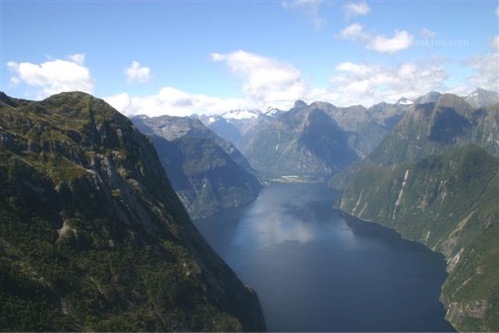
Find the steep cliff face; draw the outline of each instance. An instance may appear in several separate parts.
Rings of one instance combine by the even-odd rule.
[[[263,186],[253,172],[247,160],[233,144],[221,138],[206,127],[197,119],[166,116],[152,118],[142,119],[138,118],[132,119],[138,128],[149,136],[157,150],[162,164],[175,190],[184,204],[192,218],[206,217],[222,210],[236,207],[247,204],[255,199]]]
[[[265,330],[265,324],[256,293],[242,284],[228,266],[210,248],[194,227],[165,175],[153,146],[129,121],[104,102],[84,93],[63,93],[38,102],[13,99],[2,94],[0,105],[0,258],[1,275],[0,280],[0,327],[12,331],[68,330],[99,331],[172,331],[176,330],[213,331]]]

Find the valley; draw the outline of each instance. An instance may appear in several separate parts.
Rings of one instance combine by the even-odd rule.
[[[330,103],[297,101],[290,110],[235,110],[218,116],[160,117],[137,116],[127,119],[103,101],[83,93],[64,93],[36,102],[0,95],[1,118],[0,125],[2,235],[0,241],[2,271],[7,272],[0,291],[5,298],[0,323],[12,330],[198,330],[293,331],[314,330],[453,331],[493,331],[499,329],[496,253],[499,187],[499,97],[480,89],[465,97],[433,92],[414,100],[402,98],[395,104],[381,103],[371,106],[336,107]],[[27,315],[21,320],[15,313],[32,306],[43,319]],[[291,275],[295,277],[275,296],[281,281]],[[311,305],[309,296],[330,295]],[[406,261],[431,263],[420,266],[403,266]],[[407,298],[413,299],[405,309],[398,303]],[[336,282],[326,280],[327,275],[338,274]],[[302,304],[306,307],[288,308],[284,305]],[[413,307],[420,309],[416,317],[411,317]],[[419,275],[431,266],[428,277]],[[387,291],[384,295],[376,293],[377,287]],[[417,300],[417,296],[428,292],[427,298]],[[403,249],[401,256],[389,249]],[[327,266],[326,276],[317,273]],[[310,311],[322,314],[316,320]],[[346,301],[351,309],[340,309]],[[307,292],[296,291],[305,284]],[[311,257],[323,258],[312,264]],[[360,274],[366,279],[351,279]],[[364,297],[355,293],[364,289]]]
[[[499,57],[499,2],[495,1],[245,0],[132,0],[0,0],[0,332],[499,332]]]

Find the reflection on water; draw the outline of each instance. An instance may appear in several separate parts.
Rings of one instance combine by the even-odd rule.
[[[394,232],[376,225],[352,219],[345,220],[331,207],[336,194],[324,186],[317,184],[277,184],[265,188],[255,202],[248,207],[223,213],[212,218],[196,221],[198,228],[214,248],[235,271],[243,281],[253,286],[258,292],[270,331],[452,331],[452,327],[444,320],[444,310],[438,299],[441,285],[446,277],[444,258],[433,253],[421,245],[403,240]]]
[[[239,218],[245,222],[239,224],[236,234],[231,243],[237,247],[244,246],[261,248],[278,245],[288,241],[306,244],[333,233],[343,237],[347,240],[353,240],[353,232],[349,227],[328,223],[331,217],[331,201],[325,201],[323,197],[317,195],[321,193],[311,189],[320,185],[283,185],[300,191],[296,192],[282,193],[280,191],[263,191],[258,200]]]

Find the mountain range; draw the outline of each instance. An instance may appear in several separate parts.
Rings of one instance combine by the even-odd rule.
[[[329,103],[319,102],[311,103],[310,107],[325,110],[345,131],[352,132],[351,144],[361,158],[367,156],[377,145],[386,134],[398,123],[413,104],[423,104],[437,101],[442,95],[438,92],[432,91],[413,100],[402,97],[394,104],[382,102],[367,108],[363,106],[337,107]],[[232,110],[218,115],[193,115],[192,117],[200,119],[203,123],[221,137],[235,144],[244,152],[245,145],[254,137],[256,129],[279,117],[288,111],[279,110],[270,107],[265,111],[254,109],[247,110],[243,109]],[[499,93],[478,88],[468,95],[463,97],[471,106],[476,108],[489,106],[499,102]]]
[[[0,327],[10,331],[241,331],[265,331],[265,322],[256,293],[244,285],[203,239],[190,220],[249,203],[256,198],[262,186],[258,177],[268,180],[286,176],[331,180],[330,185],[344,192],[336,206],[345,213],[395,229],[405,238],[420,242],[445,256],[449,275],[442,288],[441,300],[447,311],[446,317],[456,329],[464,331],[499,331],[499,303],[497,222],[499,214],[499,94],[478,89],[466,97],[432,92],[415,99],[400,98],[396,104],[380,103],[367,108],[363,106],[337,107],[329,103],[297,101],[291,110],[233,110],[217,116],[134,118],[130,121],[103,101],[84,93],[62,93],[38,102],[12,98],[0,92],[0,219],[2,226],[0,230]]]
[[[239,146],[241,138],[262,119],[270,119],[275,118],[284,112],[274,108],[270,107],[264,112],[257,109],[239,109],[233,110],[214,116],[209,116],[203,115],[199,116],[195,115],[193,117],[199,119],[208,127],[221,137]]]
[[[103,101],[87,94],[74,92],[58,94],[38,102],[15,99],[0,93],[0,268],[0,328],[8,331],[265,331],[265,321],[255,292],[243,284],[234,273],[209,246],[195,228],[167,178],[154,147],[127,119]]]

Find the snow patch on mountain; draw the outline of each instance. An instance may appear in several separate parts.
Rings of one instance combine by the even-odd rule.
[[[396,104],[399,105],[410,105],[414,104],[414,101],[408,99],[404,97],[403,97],[399,99]]]
[[[263,113],[267,116],[275,118],[276,117],[280,115],[283,111],[276,108],[270,107],[268,107],[266,111]]]
[[[263,113],[259,110],[255,109],[251,110],[243,109],[240,109],[236,110],[232,110],[228,112],[222,114],[221,116],[226,119],[230,119],[239,120],[255,118],[256,118]]]

